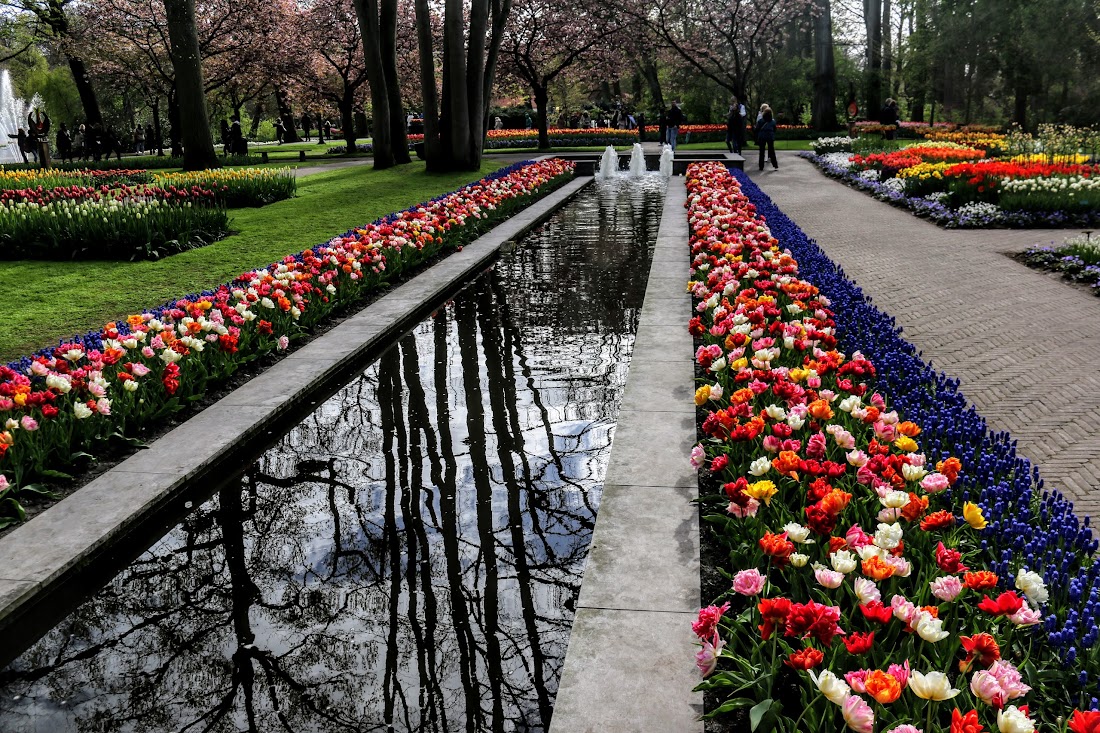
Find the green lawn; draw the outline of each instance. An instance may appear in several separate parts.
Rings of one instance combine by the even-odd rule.
[[[232,226],[238,233],[213,244],[154,262],[61,262],[31,261],[0,262],[0,364],[54,343],[60,339],[101,327],[106,322],[118,319],[176,297],[217,286],[243,273],[327,240],[350,229],[454,189],[499,168],[503,164],[487,158],[480,173],[427,174],[419,161],[378,173],[367,166],[355,166],[300,178],[297,197],[257,209],[233,210]]]

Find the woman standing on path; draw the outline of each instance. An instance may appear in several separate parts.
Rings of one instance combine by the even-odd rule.
[[[741,154],[743,145],[744,124],[746,112],[744,105],[740,103],[738,98],[734,97],[731,102],[727,115],[726,126],[726,143],[728,150],[732,153]]]
[[[759,150],[759,170],[763,171],[765,163],[765,146],[767,149],[773,169],[778,170],[778,163],[774,144],[775,140],[776,125],[772,111],[767,104],[762,106],[760,119],[757,124],[755,132],[756,139]]]

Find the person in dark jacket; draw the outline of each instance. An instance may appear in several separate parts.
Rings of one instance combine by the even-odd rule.
[[[676,147],[679,127],[687,122],[686,117],[681,110],[678,101],[674,101],[666,116],[667,134],[667,142],[674,151]]]
[[[774,142],[777,126],[771,108],[765,104],[755,131],[755,135],[759,151],[759,170],[763,171],[765,163],[765,149],[767,149],[770,161],[774,169],[778,171],[778,165]]]
[[[734,96],[727,113],[726,126],[726,144],[729,151],[740,155],[744,144],[744,126],[746,113],[745,106]]]
[[[898,104],[893,98],[887,99],[879,115],[879,122],[884,126],[894,126],[893,130],[884,131],[884,135],[885,139],[892,140],[896,139],[896,131],[899,121]]]
[[[73,156],[72,145],[72,138],[70,132],[67,127],[66,123],[62,122],[59,127],[56,138],[58,157],[62,162],[71,161]]]
[[[18,128],[17,134],[9,134],[8,137],[17,141],[17,147],[24,164],[28,163],[27,155],[28,149],[28,137],[25,128]]]
[[[646,126],[645,117],[643,112],[639,112],[635,119],[640,143],[645,142]]]
[[[303,129],[303,136],[306,141],[310,141],[311,137],[312,121],[308,113],[303,113],[300,123]]]
[[[663,145],[667,139],[667,110],[661,108],[658,115],[658,142]]]

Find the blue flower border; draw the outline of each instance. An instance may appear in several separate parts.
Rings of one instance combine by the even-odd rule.
[[[869,297],[741,170],[734,171],[745,195],[768,224],[773,236],[798,260],[799,276],[816,286],[833,303],[838,339],[849,353],[859,350],[875,364],[878,386],[902,415],[922,426],[921,445],[930,459],[937,460],[953,455],[961,459],[963,470],[954,491],[961,501],[973,501],[981,507],[990,524],[982,533],[981,546],[992,558],[989,568],[997,573],[1006,588],[1011,580],[1011,568],[1021,560],[1024,566],[1042,574],[1051,594],[1070,610],[1060,618],[1045,607],[1041,631],[1067,665],[1073,664],[1079,652],[1088,652],[1100,639],[1100,562],[1095,561],[1100,540],[1094,539],[1088,516],[1081,520],[1074,512],[1073,504],[1057,490],[1045,490],[1038,467],[1016,453],[1016,443],[1007,432],[994,431],[960,392],[959,381],[937,371],[903,335],[895,319],[875,307]],[[1091,682],[1083,669],[1077,679],[1083,690]],[[1097,697],[1092,697],[1091,708],[1098,708]],[[1091,680],[1095,694],[1097,680]]]

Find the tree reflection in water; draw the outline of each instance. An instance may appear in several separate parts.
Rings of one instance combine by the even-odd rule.
[[[602,189],[590,188],[475,284],[419,326],[146,551],[1,674],[0,730],[21,731],[546,731],[550,719],[646,281],[662,196],[656,180],[639,185],[613,181]]]

